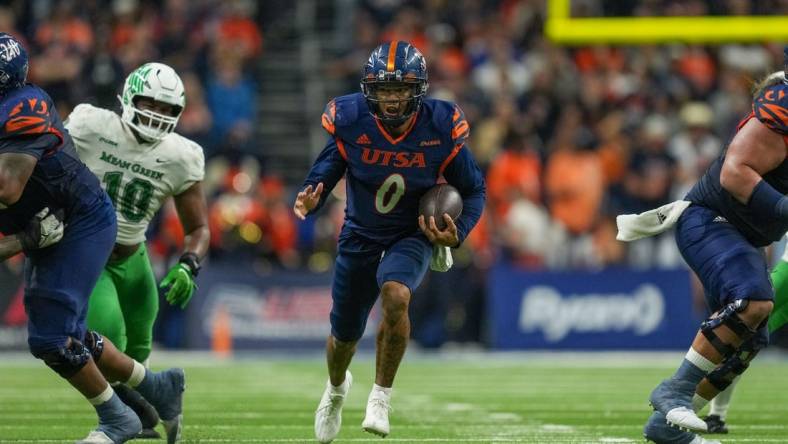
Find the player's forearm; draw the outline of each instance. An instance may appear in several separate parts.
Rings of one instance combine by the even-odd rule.
[[[463,209],[461,214],[458,218],[456,223],[459,241],[458,246],[462,244],[466,237],[479,221],[483,211],[486,199],[486,194],[483,186],[481,189],[477,189],[472,193],[463,198]]]
[[[12,235],[0,238],[0,262],[1,262],[23,251],[23,249],[21,241],[17,235]]]
[[[210,231],[207,225],[199,226],[186,233],[184,240],[184,247],[183,254],[191,253],[196,255],[202,259],[207,254],[210,242]]]

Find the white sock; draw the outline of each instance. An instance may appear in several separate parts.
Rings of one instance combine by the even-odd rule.
[[[113,396],[114,392],[110,385],[108,383],[107,386],[100,394],[93,398],[89,398],[88,400],[92,405],[97,406],[109,400]]]
[[[330,390],[331,388],[332,393],[338,394],[342,394],[342,395],[346,394],[349,388],[348,385],[348,378],[346,377],[344,381],[339,385],[335,386],[329,382]]]
[[[144,366],[140,363],[134,360],[134,365],[131,376],[129,378],[126,382],[126,384],[133,388],[138,386],[143,380],[146,374],[146,370]]]
[[[692,403],[693,409],[694,412],[699,413],[709,402],[709,401],[702,397],[696,393],[696,394],[693,395]]]
[[[690,347],[690,348],[685,356],[685,359],[694,365],[707,373],[708,373],[715,369],[717,365],[706,358],[696,351],[694,348]]]
[[[733,381],[725,390],[721,392],[712,400],[709,413],[711,415],[715,415],[719,416],[721,420],[725,420],[731,401],[732,395],[735,387],[741,376],[737,376]]]
[[[377,392],[382,393],[386,398],[390,398],[392,389],[391,387],[383,387],[376,384],[373,384],[373,386],[372,393]]]

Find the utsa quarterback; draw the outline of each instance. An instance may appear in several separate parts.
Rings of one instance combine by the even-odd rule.
[[[155,279],[145,245],[145,233],[152,218],[164,202],[172,196],[185,232],[184,251],[161,284],[166,293],[166,301],[184,308],[193,294],[201,259],[207,253],[210,237],[206,204],[201,185],[204,174],[204,158],[201,146],[173,132],[185,105],[184,85],[175,70],[163,63],[146,63],[130,73],[125,82],[120,100],[123,114],[85,104],[77,105],[65,122],[80,158],[99,180],[114,203],[118,224],[118,232],[112,252],[90,297],[87,321],[88,326],[111,340],[117,348],[139,362],[147,363],[151,350],[153,326],[158,312],[159,297]],[[121,399],[138,413],[145,429],[141,437],[157,437],[152,429],[158,421],[154,411],[132,391],[119,386],[115,388]]]
[[[352,383],[351,373],[347,370],[356,348],[357,341],[362,337],[370,310],[380,294],[382,313],[376,347],[376,374],[362,426],[365,431],[384,437],[389,433],[390,396],[394,379],[408,342],[410,330],[408,307],[411,296],[422,280],[430,263],[434,245],[458,247],[480,218],[485,200],[485,184],[481,173],[466,144],[469,126],[460,108],[451,102],[424,98],[428,88],[426,60],[414,46],[404,41],[391,41],[376,47],[364,68],[360,93],[338,97],[328,102],[321,123],[329,135],[327,144],[314,163],[294,204],[294,212],[302,219],[320,208],[341,177],[346,177],[347,199],[344,224],[339,239],[332,288],[331,332],[327,342],[328,382],[315,416],[315,435],[321,443],[331,442],[340,431],[342,406]],[[419,198],[442,179],[457,188],[463,199],[463,212],[455,221],[445,214],[446,229],[439,231],[434,219],[424,220],[418,213]]]
[[[153,405],[164,422],[170,443],[176,442],[180,437],[182,394],[184,387],[183,370],[176,369],[155,373],[118,351],[110,341],[86,327],[88,298],[110,254],[117,230],[117,224],[112,203],[93,175],[79,159],[70,136],[63,126],[52,100],[43,90],[27,82],[28,59],[25,48],[11,35],[0,32],[0,231],[7,236],[0,244],[0,259],[24,251],[26,256],[24,302],[28,318],[28,342],[31,353],[75,387],[95,408],[99,418],[98,427],[77,444],[111,444],[125,442],[141,431],[141,424],[136,414],[119,399],[108,382],[122,382],[132,387]]]

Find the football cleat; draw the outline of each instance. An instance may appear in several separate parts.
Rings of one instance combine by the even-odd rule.
[[[145,398],[157,411],[164,427],[168,444],[175,444],[180,440],[181,436],[183,415],[182,414],[183,393],[185,389],[185,375],[183,370],[179,368],[172,368],[158,374],[158,386],[155,392],[155,397]]]
[[[124,404],[114,395],[112,399],[97,407],[99,415],[99,424],[96,430],[90,432],[88,436],[82,440],[76,442],[78,444],[108,444],[123,443],[133,438],[141,431],[142,427],[138,417],[129,407]]]
[[[654,411],[644,427],[643,434],[646,440],[658,444],[720,444],[718,440],[708,440],[696,434],[671,427],[667,422],[665,415],[658,411]]]
[[[78,441],[74,444],[115,444],[115,442],[107,436],[104,432],[98,431],[91,431],[87,437]]]
[[[390,432],[389,413],[391,410],[389,398],[381,393],[374,390],[370,394],[367,405],[365,418],[362,423],[362,427],[365,432],[371,433],[385,438]]]
[[[726,422],[718,415],[709,415],[704,418],[704,421],[707,423],[708,433],[727,434],[729,431],[727,427]]]
[[[706,422],[699,418],[694,411],[685,407],[678,407],[671,410],[665,415],[668,423],[680,429],[696,432],[707,432],[708,430]]]
[[[119,398],[137,414],[142,424],[143,430],[134,438],[139,439],[158,439],[162,437],[154,428],[159,422],[159,416],[154,407],[143,398],[138,392],[123,384],[119,384],[113,387]]]
[[[692,399],[695,392],[696,384],[683,380],[670,378],[662,381],[652,392],[649,399],[653,408],[666,416],[668,423],[680,428],[693,431],[706,432],[708,427],[705,422],[696,415],[692,408]]]
[[[352,376],[350,372],[346,370],[346,376],[347,388],[344,394],[334,392],[329,379],[315,414],[315,436],[320,443],[326,444],[332,442],[336,437],[340,431],[342,419],[342,411],[343,405],[352,384]]]

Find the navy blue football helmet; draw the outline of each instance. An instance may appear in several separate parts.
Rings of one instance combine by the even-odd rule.
[[[417,48],[405,41],[392,41],[379,45],[371,54],[364,68],[361,89],[373,115],[388,127],[396,127],[401,125],[418,112],[428,88],[426,62],[424,57]],[[385,91],[393,88],[397,93],[390,94]]]
[[[28,55],[23,45],[11,35],[6,33],[0,33],[0,95],[4,95],[7,91],[21,87],[25,85],[28,69]]]

